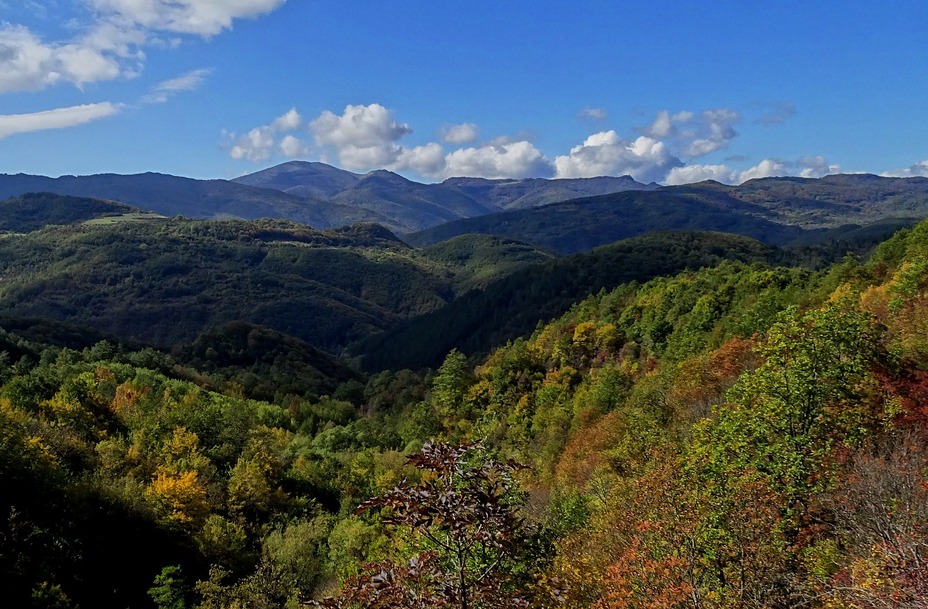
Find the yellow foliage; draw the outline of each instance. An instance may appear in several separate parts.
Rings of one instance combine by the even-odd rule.
[[[886,318],[889,306],[891,284],[887,283],[879,286],[873,286],[864,291],[860,296],[860,306],[863,310],[873,314],[883,321]]]
[[[844,283],[836,288],[829,297],[829,301],[832,303],[839,303],[853,297],[855,292],[850,283]]]
[[[159,467],[151,484],[146,492],[160,502],[170,511],[167,518],[183,524],[199,523],[209,513],[209,507],[207,491],[199,479],[196,471],[187,471],[180,474],[176,474]]]
[[[188,431],[185,427],[181,426],[175,429],[171,437],[162,448],[163,468],[176,474],[190,470],[197,471],[200,475],[209,476],[211,469],[211,464],[208,458],[199,451],[199,438],[194,432]]]
[[[578,324],[575,329],[572,340],[576,344],[587,346],[591,346],[592,341],[595,336],[596,328],[596,324],[591,321],[586,321]]]
[[[598,344],[603,348],[609,350],[613,350],[617,347],[619,340],[619,336],[618,331],[615,325],[611,323],[607,323],[596,329],[596,336]]]

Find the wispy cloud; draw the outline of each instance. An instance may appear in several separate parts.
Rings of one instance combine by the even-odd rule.
[[[160,35],[211,37],[231,27],[236,19],[256,17],[275,10],[286,0],[86,0],[93,21],[75,24],[78,35],[70,39],[49,41],[43,39],[22,24],[0,23],[0,94],[15,91],[35,91],[61,83],[70,83],[78,87],[90,83],[136,76],[140,73],[145,60],[145,48],[166,45]]]
[[[769,109],[755,121],[756,124],[765,125],[778,125],[784,123],[796,113],[796,109],[795,105],[789,102],[779,102]]]
[[[885,177],[928,177],[928,160],[924,160],[916,163],[907,168],[903,168],[893,169],[882,173],[881,175]]]
[[[92,104],[87,104],[25,114],[0,115],[0,139],[16,134],[45,130],[72,127],[107,117],[119,113],[121,105],[105,102]]]
[[[577,115],[578,119],[591,119],[601,121],[608,119],[608,113],[606,109],[601,107],[585,107],[579,111]]]
[[[143,96],[141,101],[144,103],[164,103],[171,97],[181,92],[189,91],[193,91],[199,88],[212,71],[209,69],[197,69],[186,73],[177,77],[160,82],[153,87],[147,95]]]
[[[477,125],[472,123],[463,123],[444,127],[440,132],[443,141],[453,144],[458,144],[471,142],[477,139],[479,132]]]

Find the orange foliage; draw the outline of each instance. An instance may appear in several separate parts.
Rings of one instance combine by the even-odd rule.
[[[759,360],[754,352],[757,342],[754,338],[744,339],[736,337],[726,342],[708,355],[694,357],[683,361],[678,366],[675,381],[669,396],[670,400],[678,405],[685,419],[695,420],[707,415],[710,406],[718,402],[724,393],[744,371],[757,366]]]
[[[563,487],[572,487],[584,490],[596,471],[608,468],[608,461],[604,453],[621,441],[626,432],[625,416],[620,412],[615,411],[593,420],[579,429],[569,440],[555,469],[555,481]]]

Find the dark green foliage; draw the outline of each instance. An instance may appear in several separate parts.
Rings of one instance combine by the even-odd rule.
[[[726,259],[750,262],[771,262],[783,254],[750,238],[716,233],[665,233],[649,234],[600,248],[589,253],[552,261],[543,266],[527,268],[489,284],[485,288],[469,292],[436,312],[419,317],[396,329],[374,337],[352,348],[353,352],[364,356],[363,365],[372,370],[387,368],[415,368],[437,365],[452,347],[471,355],[485,353],[509,340],[528,335],[537,325],[561,315],[573,304],[591,294],[631,282],[643,282],[655,277],[715,265]]]
[[[731,197],[721,197],[709,202],[665,188],[654,192],[625,192],[558,203],[538,208],[504,213],[453,222],[407,236],[408,243],[421,246],[437,243],[458,235],[471,233],[494,234],[527,242],[539,247],[563,254],[583,252],[608,243],[654,231],[717,231],[745,235],[770,244],[785,244],[803,233],[801,228],[781,224],[755,216],[756,208]]]
[[[424,257],[444,265],[453,271],[458,292],[463,293],[472,288],[484,287],[492,281],[526,267],[542,264],[551,261],[555,256],[525,243],[492,235],[461,235],[435,245],[424,248],[420,251]]]
[[[145,173],[133,175],[101,174],[86,176],[62,176],[58,178],[20,174],[14,175],[0,175],[0,199],[31,192],[45,192],[82,197],[93,197],[121,202],[144,210],[151,210],[170,217],[207,218],[284,218],[322,228],[333,226],[323,218],[326,205],[311,197],[298,197],[275,190],[254,187],[223,180],[198,180],[156,173]],[[349,224],[351,220],[339,224]]]
[[[64,196],[47,193],[29,193],[0,202],[0,232],[24,233],[34,231],[49,225],[59,225],[74,224],[95,218],[125,214],[135,210],[123,204],[97,199]]]
[[[281,396],[331,395],[342,387],[341,392],[349,392],[347,382],[353,382],[363,391],[358,375],[339,360],[316,349],[304,341],[267,328],[236,321],[225,324],[200,335],[192,344],[175,348],[175,356],[194,368],[210,373],[214,377],[240,385],[245,394],[256,399],[275,401]]]
[[[154,584],[149,590],[149,595],[159,609],[186,609],[184,585],[181,568],[178,566],[166,566],[154,580]]]
[[[557,319],[496,350],[480,364],[453,350],[435,373],[382,372],[366,378],[293,336],[256,324],[230,320],[169,353],[101,339],[77,326],[9,319],[0,333],[0,601],[16,607],[190,608],[294,607],[348,585],[338,607],[524,606],[530,596],[538,608],[566,601],[574,609],[648,607],[835,607],[925,605],[926,591],[925,425],[927,420],[928,222],[882,243],[866,264],[849,257],[825,271],[779,266],[794,256],[747,239],[719,234],[660,233],[540,267],[550,278],[525,272],[524,292],[542,301],[585,294]],[[130,224],[115,230],[49,228],[7,240],[34,246],[21,261],[1,258],[9,268],[29,268],[44,285],[32,297],[44,306],[64,268],[80,272],[81,308],[133,288],[130,281],[109,285],[111,258],[134,258],[152,275],[157,299],[205,271],[228,283],[228,299],[285,276],[288,286],[324,279],[313,259],[339,270],[341,248],[354,266],[376,273],[385,259],[451,283],[445,264],[423,258],[376,225],[322,233],[280,222],[174,222],[159,227]],[[415,308],[393,286],[405,272],[390,268],[371,280],[342,273],[325,285],[344,293],[364,293],[399,310]],[[589,285],[675,268],[686,270],[589,294]],[[509,457],[534,465],[532,470],[510,468]],[[282,272],[264,273],[267,258]]]
[[[329,350],[394,325],[402,318],[430,311],[453,297],[449,281],[438,275],[392,235],[370,226],[324,233],[291,223],[268,221],[242,222],[211,222],[176,220],[155,225],[136,223],[113,226],[75,227],[50,229],[0,240],[0,269],[6,279],[0,289],[0,301],[7,316],[65,321],[124,339],[169,346],[192,341],[203,331],[236,319],[263,325]]]

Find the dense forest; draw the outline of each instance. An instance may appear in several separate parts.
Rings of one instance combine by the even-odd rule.
[[[9,607],[199,609],[286,607],[563,607],[572,609],[790,607],[844,608],[925,607],[928,594],[928,221],[900,231],[867,254],[849,255],[823,247],[787,252],[730,234],[668,234],[554,261],[545,252],[506,239],[480,239],[466,256],[460,243],[418,251],[371,226],[322,232],[285,222],[148,220],[48,228],[2,237],[5,311],[0,340],[0,586]],[[376,303],[394,328],[420,312],[435,316],[447,300],[488,298],[506,277],[516,277],[511,298],[533,292],[553,306],[511,335],[487,315],[463,314],[485,357],[445,349],[433,368],[361,371],[328,352],[374,334],[354,321]],[[238,313],[239,301],[253,295],[327,303],[322,324],[350,320],[329,342]],[[151,306],[141,311],[117,306],[127,292]],[[187,304],[222,313],[210,319],[185,314]],[[486,259],[498,264],[499,278],[478,275]],[[293,315],[322,316],[309,304],[286,309]],[[583,273],[599,284],[584,292]],[[178,305],[158,314],[157,302]],[[395,348],[416,351],[412,340]]]

